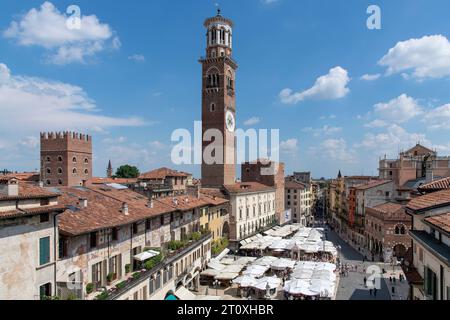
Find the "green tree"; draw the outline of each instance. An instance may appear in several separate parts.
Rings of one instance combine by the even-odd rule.
[[[116,172],[115,177],[120,178],[137,178],[140,174],[140,173],[137,167],[128,165],[123,165],[118,168],[117,168]]]

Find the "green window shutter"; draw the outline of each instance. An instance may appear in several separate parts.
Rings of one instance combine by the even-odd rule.
[[[50,262],[50,237],[40,238],[40,248],[39,252],[40,254],[40,265],[42,265],[46,264]]]

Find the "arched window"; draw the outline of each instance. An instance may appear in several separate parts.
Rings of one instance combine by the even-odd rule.
[[[46,184],[49,185],[51,184],[51,181],[50,180],[46,180]]]
[[[72,173],[75,174],[77,173],[77,169],[75,168],[73,168]]]
[[[89,174],[89,170],[87,169],[84,170],[85,175],[88,175]]]
[[[216,106],[215,103],[212,103],[210,106],[210,112],[214,112],[216,110]]]
[[[400,230],[400,234],[404,235],[406,232],[405,228],[403,225]]]
[[[62,174],[63,172],[62,168],[58,168],[58,174]]]
[[[395,228],[395,233],[396,235],[400,234],[400,229],[397,225]]]
[[[58,182],[59,185],[62,185],[63,183],[62,179],[59,179]]]
[[[51,157],[49,156],[47,156],[46,159],[47,162],[51,162]]]
[[[85,164],[88,164],[89,162],[88,158],[85,158],[84,161]]]
[[[62,156],[58,156],[58,162],[62,162],[63,160]]]
[[[77,162],[77,158],[75,157],[74,156],[72,160],[74,164],[75,163]]]
[[[51,169],[50,168],[46,168],[46,172],[47,174],[51,174]]]

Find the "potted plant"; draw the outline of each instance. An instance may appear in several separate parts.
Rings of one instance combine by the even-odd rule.
[[[130,264],[126,264],[125,266],[125,270],[126,274],[130,273],[131,269],[131,265]]]
[[[109,273],[107,276],[107,281],[109,285],[113,280],[114,280],[116,275],[114,274],[116,273]]]
[[[88,295],[92,293],[94,290],[94,284],[92,283],[88,283],[86,286],[86,292]]]

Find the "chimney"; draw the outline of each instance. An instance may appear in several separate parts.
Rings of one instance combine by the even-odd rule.
[[[149,208],[153,208],[154,204],[153,200],[154,199],[150,198],[147,204],[148,209]]]
[[[81,207],[83,208],[87,208],[88,204],[88,200],[85,198],[79,198],[79,202]]]
[[[18,180],[14,178],[9,178],[11,179],[6,179],[0,180],[0,194],[6,196],[11,197],[15,197],[19,195],[19,189]]]
[[[39,187],[43,188],[44,186],[44,182],[43,181],[39,181]]]
[[[200,189],[198,185],[189,185],[191,186],[187,186],[186,190],[186,194],[198,199],[199,197],[200,199]]]
[[[176,207],[178,204],[178,200],[174,197],[172,200],[173,203]]]
[[[127,216],[128,214],[129,216],[129,213],[128,204],[124,202],[122,205],[122,213]]]

